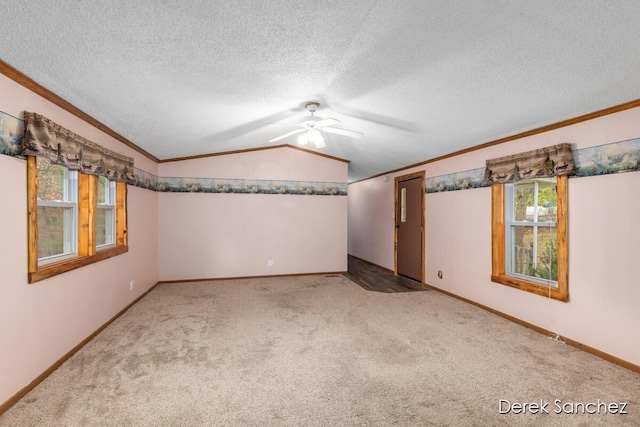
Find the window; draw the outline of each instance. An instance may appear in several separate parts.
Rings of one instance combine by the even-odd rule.
[[[98,187],[97,196],[96,227],[96,248],[101,249],[109,246],[115,244],[116,216],[116,207],[115,203],[116,191],[116,182],[108,180],[106,177],[99,176],[97,180]]]
[[[516,183],[505,184],[505,240],[507,248],[505,256],[506,262],[505,270],[507,275],[537,282],[548,286],[557,287],[557,208],[556,177],[531,180],[523,180]]]
[[[126,184],[109,180],[105,178],[69,170],[63,166],[53,164],[44,157],[28,156],[27,166],[28,170],[29,228],[29,284],[37,281],[123,253],[127,251],[126,218]]]
[[[562,176],[521,180],[514,183],[500,183],[492,185],[492,281],[563,301],[568,301],[567,193],[568,179],[566,174]]]
[[[78,205],[77,201],[78,193],[78,185],[77,172],[69,170],[63,166],[55,165],[42,158],[37,158],[37,178],[38,182],[37,201],[38,256],[38,261],[41,265],[67,258],[77,255]]]
[[[128,251],[126,195],[126,183],[135,179],[133,158],[112,151],[82,137],[39,114],[25,111],[25,130],[21,154],[27,158],[28,206],[28,281],[31,283],[123,253]]]

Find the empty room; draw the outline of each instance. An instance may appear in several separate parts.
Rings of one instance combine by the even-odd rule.
[[[265,2],[8,0],[0,3],[0,196],[0,426],[333,426],[640,425],[640,111],[640,3],[623,1],[386,1]]]

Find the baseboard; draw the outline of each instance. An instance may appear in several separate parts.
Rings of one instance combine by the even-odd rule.
[[[339,271],[335,272],[325,272],[303,273],[273,275],[240,276],[236,277],[203,278],[192,279],[170,280],[163,280],[158,282],[158,284],[172,284],[192,282],[220,281],[227,280],[257,279],[260,278],[272,278],[295,277],[305,276],[320,275],[346,275],[348,271]]]
[[[0,416],[18,402],[23,397],[45,379],[66,361],[108,326],[151,291],[159,284],[157,283],[137,298],[91,334],[63,356],[13,396],[0,405]]]
[[[554,332],[501,312],[473,301],[457,295],[428,284],[424,282],[423,287],[428,288],[485,310],[515,323],[547,336],[552,335],[556,335]],[[623,367],[632,371],[640,373],[640,366],[614,356],[566,337],[561,337],[566,344],[584,351],[605,360]]]

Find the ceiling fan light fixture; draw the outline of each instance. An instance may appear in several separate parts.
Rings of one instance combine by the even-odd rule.
[[[299,145],[304,146],[308,145],[310,143],[314,144],[316,148],[322,148],[327,147],[323,137],[320,132],[316,129],[312,128],[298,137],[298,141]]]
[[[268,142],[272,143],[293,135],[300,134],[298,137],[298,145],[305,146],[311,143],[318,149],[326,147],[326,144],[321,132],[326,132],[353,138],[362,138],[363,134],[358,132],[340,128],[333,126],[341,124],[340,120],[333,118],[323,118],[317,117],[313,114],[319,109],[320,103],[311,101],[306,103],[305,108],[309,111],[310,115],[306,120],[298,124],[282,124],[299,128],[274,138]]]

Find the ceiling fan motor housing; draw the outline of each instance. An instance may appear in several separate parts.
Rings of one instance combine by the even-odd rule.
[[[313,115],[318,109],[320,105],[318,102],[307,102],[305,106],[306,109]]]

